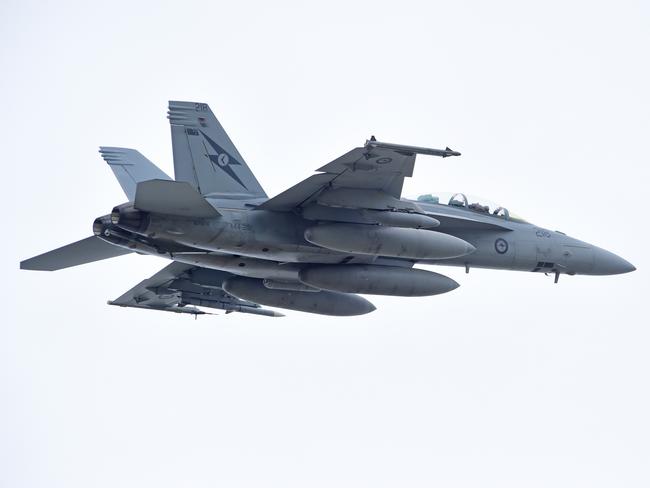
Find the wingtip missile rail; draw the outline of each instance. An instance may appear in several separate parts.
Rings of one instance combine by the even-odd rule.
[[[377,141],[374,135],[371,138],[365,142],[365,147],[369,149],[374,148],[381,148],[393,150],[406,153],[419,154],[444,157],[442,158],[453,156],[459,156],[462,154],[447,147],[444,149],[438,149],[415,146],[405,145],[385,142]]]

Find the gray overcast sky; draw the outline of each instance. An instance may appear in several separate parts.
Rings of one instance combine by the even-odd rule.
[[[650,486],[650,424],[648,298],[648,135],[650,131],[649,2],[322,2],[308,6],[289,2],[36,2],[5,0],[0,3],[0,70],[4,229],[2,271],[4,310],[0,340],[0,485],[9,487],[418,486],[477,487]],[[544,276],[512,272],[440,269],[462,285],[447,295],[418,299],[372,298],[379,311],[363,317],[338,319],[296,313],[276,320],[236,314],[192,320],[184,316],[107,307],[106,303],[167,263],[154,257],[128,256],[54,273],[18,272],[19,260],[90,235],[92,220],[125,200],[117,183],[97,152],[98,145],[134,146],[172,175],[166,103],[171,99],[209,102],[269,194],[280,192],[374,134],[383,140],[461,150],[462,158],[420,158],[404,193],[409,196],[444,190],[479,194],[500,202],[530,220],[614,251],[638,266],[634,274],[609,277],[562,277],[558,286]]]

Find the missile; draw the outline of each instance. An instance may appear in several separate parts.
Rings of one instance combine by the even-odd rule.
[[[427,155],[438,156],[445,158],[451,156],[459,156],[462,154],[447,147],[443,150],[423,147],[413,146],[391,143],[377,141],[375,137],[371,135],[371,139],[367,140],[366,139],[365,148],[383,148],[402,152]]]
[[[308,285],[326,290],[348,293],[354,293],[399,296],[424,296],[435,295],[448,292],[458,287],[458,283],[446,276],[430,271],[392,266],[350,264],[348,265],[320,265],[304,268],[300,273],[300,280]]]
[[[323,224],[307,228],[304,233],[305,240],[321,247],[352,254],[363,254],[413,259],[446,259],[458,257],[475,252],[475,246],[457,237],[435,231],[417,229],[389,227],[375,225],[353,224]]]
[[[284,317],[284,314],[276,311],[256,307],[211,300],[205,300],[184,295],[182,301],[185,303],[217,309],[224,310],[228,313],[235,312],[252,314],[271,317]]]
[[[283,313],[272,310],[262,308],[240,307],[236,307],[232,308],[226,309],[226,313],[236,312],[245,313],[263,316],[274,317],[286,317]]]
[[[234,312],[238,312],[263,316],[274,317],[285,317],[284,313],[262,308],[258,308],[242,307],[238,309],[225,309],[227,314]]]
[[[327,291],[312,292],[271,289],[264,286],[262,280],[242,277],[233,277],[224,282],[223,287],[226,292],[238,298],[269,306],[323,315],[342,316],[350,316],[366,314],[375,310],[375,306],[365,299],[357,295]]]

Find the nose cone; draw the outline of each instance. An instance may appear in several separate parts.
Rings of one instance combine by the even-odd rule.
[[[590,274],[597,275],[612,275],[626,273],[636,270],[635,266],[615,254],[600,248],[594,248],[594,266]]]

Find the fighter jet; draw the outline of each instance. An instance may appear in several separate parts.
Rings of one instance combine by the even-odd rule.
[[[461,155],[455,151],[381,142],[374,137],[318,169],[316,174],[269,199],[243,158],[206,103],[170,101],[168,113],[171,129],[175,178],[171,178],[135,149],[102,146],[99,153],[112,169],[128,200],[93,221],[93,236],[20,262],[22,270],[56,270],[131,253],[161,256],[173,262],[108,304],[195,315],[208,313],[197,307],[268,316],[283,315],[262,306],[336,316],[353,316],[372,312],[376,307],[362,295],[386,295],[407,297],[436,295],[455,290],[459,283],[442,274],[413,267],[417,265],[442,265],[526,271],[554,275],[556,283],[561,275],[610,275],[635,271],[634,265],[612,253],[556,231],[547,230],[519,218],[503,207],[491,207],[459,193],[443,201],[439,196],[424,195],[415,200],[402,197],[404,178],[412,175],[417,154],[446,158]]]

